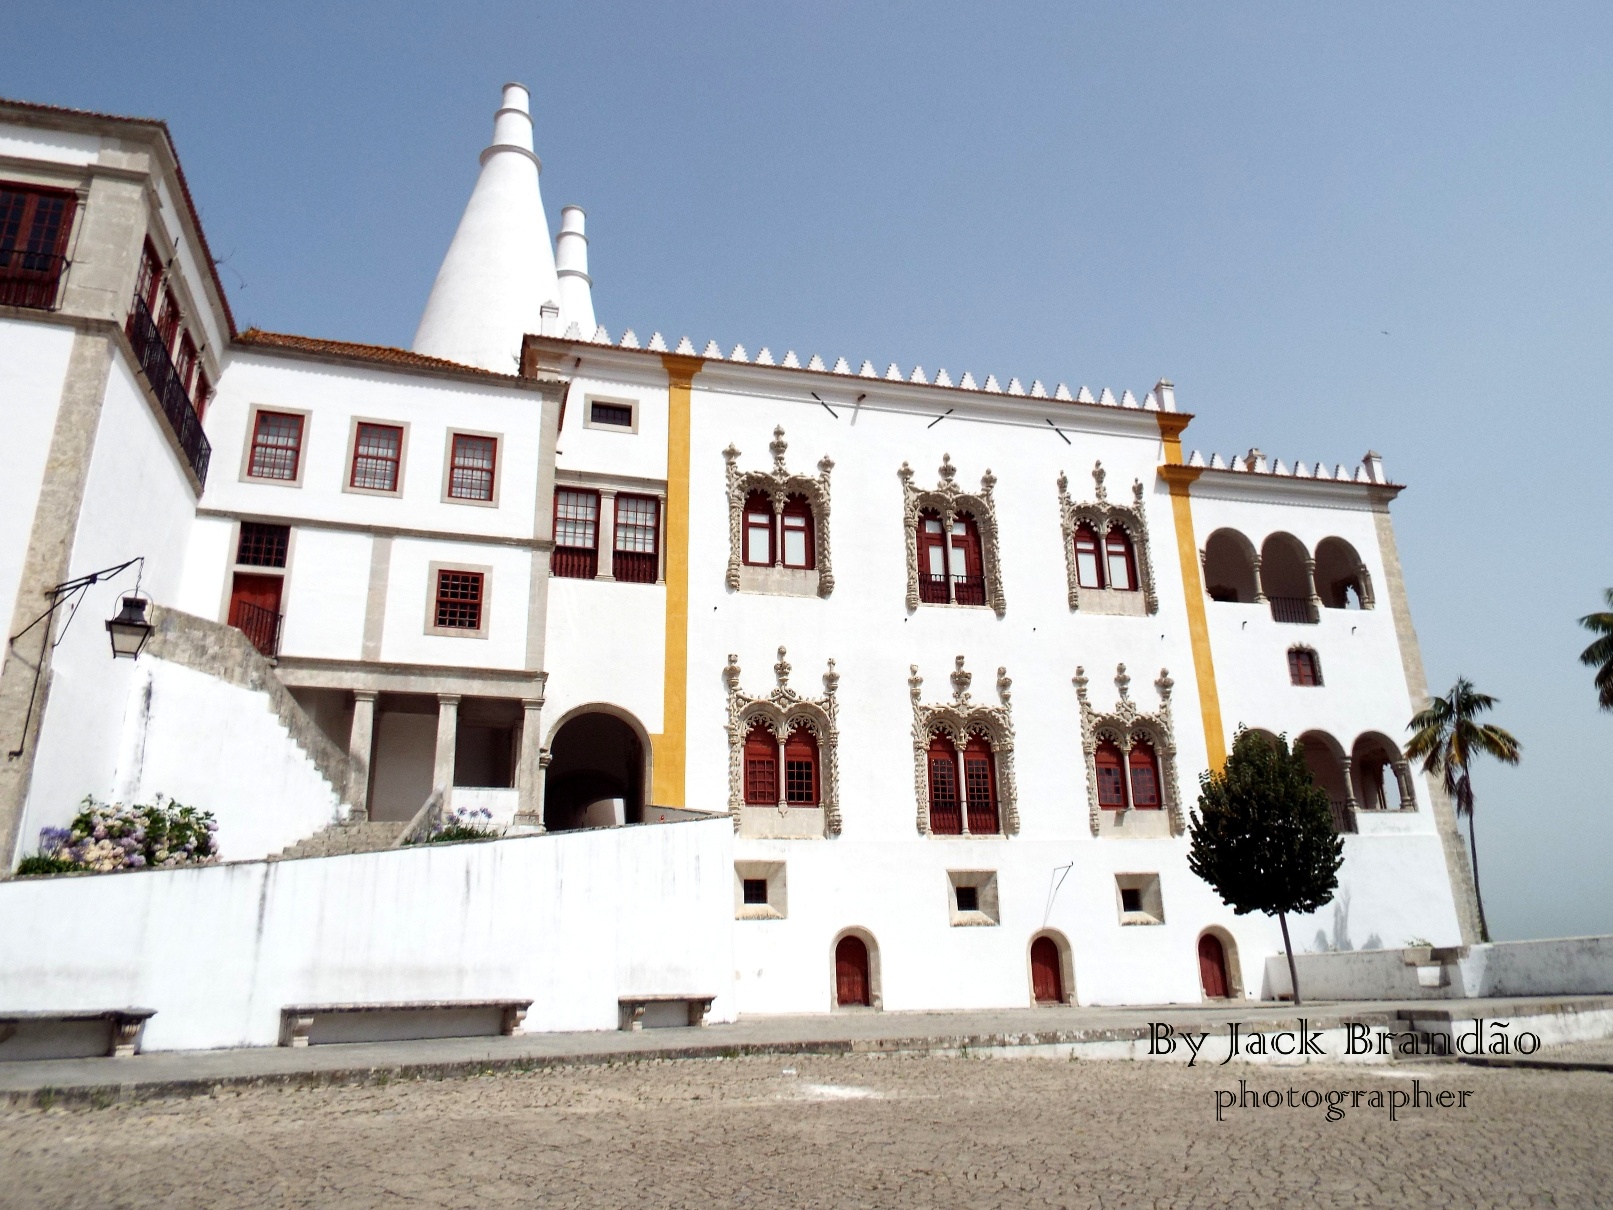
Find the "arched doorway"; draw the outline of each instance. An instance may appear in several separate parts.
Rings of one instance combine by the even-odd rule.
[[[1306,547],[1291,534],[1279,532],[1268,536],[1261,548],[1261,585],[1270,604],[1272,617],[1276,622],[1309,624],[1318,622],[1311,603],[1312,581],[1307,566],[1310,557]]]
[[[1201,985],[1205,999],[1225,999],[1230,996],[1231,984],[1225,952],[1221,939],[1213,933],[1205,932],[1198,940],[1198,955]]]
[[[835,1007],[873,1007],[875,1003],[872,966],[869,946],[863,937],[853,933],[844,935],[836,943],[834,954]]]
[[[1036,938],[1032,943],[1030,953],[1033,997],[1036,1004],[1065,1004],[1065,995],[1062,957],[1058,944],[1052,937],[1044,935]]]
[[[1211,534],[1206,544],[1204,555],[1204,574],[1207,594],[1215,601],[1224,602],[1255,603],[1259,592],[1255,571],[1255,551],[1247,537],[1237,530],[1221,529]]]
[[[549,746],[549,761],[545,777],[544,822],[549,832],[643,822],[645,780],[644,759],[646,749],[638,729],[617,714],[595,709],[584,709],[562,721]]]

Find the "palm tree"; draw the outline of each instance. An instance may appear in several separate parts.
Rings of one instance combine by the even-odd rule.
[[[1613,711],[1613,587],[1603,591],[1611,611],[1592,613],[1579,619],[1580,624],[1593,633],[1600,636],[1581,653],[1580,660],[1585,665],[1599,668],[1593,681],[1599,692],[1599,704],[1602,709]]]
[[[1467,817],[1477,906],[1482,941],[1490,940],[1480,893],[1473,808],[1474,801],[1470,777],[1470,762],[1479,755],[1488,755],[1513,766],[1519,762],[1521,746],[1513,736],[1500,727],[1475,720],[1498,703],[1494,697],[1477,692],[1468,678],[1460,677],[1446,696],[1432,698],[1426,708],[1414,715],[1407,728],[1414,733],[1406,748],[1408,757],[1423,759],[1423,771],[1441,777],[1446,791],[1454,797],[1458,815]]]

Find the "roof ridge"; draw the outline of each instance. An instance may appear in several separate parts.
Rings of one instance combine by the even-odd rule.
[[[476,366],[418,353],[396,346],[322,338],[270,331],[253,326],[238,335],[235,341],[237,345],[346,356],[377,363],[403,367],[442,369],[504,380],[515,379],[517,375],[504,374]]]

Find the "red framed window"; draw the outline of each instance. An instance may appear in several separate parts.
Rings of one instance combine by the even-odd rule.
[[[920,601],[928,603],[945,603],[949,601],[948,585],[949,577],[945,533],[939,513],[932,510],[924,510],[918,518],[917,546]]]
[[[199,369],[196,378],[195,389],[193,395],[193,404],[199,420],[204,417],[207,405],[212,393],[212,386],[205,370]]]
[[[438,570],[434,623],[437,628],[448,629],[481,630],[482,618],[484,594],[484,575],[478,572]]]
[[[596,491],[564,488],[557,490],[555,496],[555,548],[551,569],[553,575],[570,578],[594,578],[597,572],[597,540],[600,499]]]
[[[146,306],[148,311],[155,315],[158,295],[163,279],[163,273],[161,261],[152,243],[148,239],[144,245],[140,268],[137,280],[136,295]]]
[[[1125,766],[1123,754],[1115,743],[1105,740],[1098,745],[1095,756],[1099,805],[1102,810],[1122,810],[1127,809]]]
[[[1315,651],[1305,648],[1293,648],[1287,654],[1292,685],[1310,687],[1322,685],[1319,658]]]
[[[298,414],[258,411],[256,419],[248,468],[249,477],[286,481],[294,481],[299,477],[301,444],[304,418]]]
[[[1078,586],[1084,588],[1100,589],[1104,587],[1098,537],[1094,529],[1089,525],[1083,523],[1077,527],[1074,536],[1074,548]]]
[[[818,747],[816,738],[808,727],[798,724],[790,731],[784,746],[786,803],[795,806],[815,806],[819,804]]]
[[[496,468],[497,440],[493,437],[453,434],[448,496],[452,499],[489,502],[493,500]]]
[[[1134,740],[1129,753],[1131,797],[1132,806],[1136,809],[1158,809],[1162,806],[1158,763],[1154,748],[1147,741]]]
[[[815,568],[815,527],[811,506],[807,499],[798,495],[792,495],[787,498],[780,517],[781,533],[781,562],[785,568],[810,569]]]
[[[750,805],[775,805],[779,802],[777,769],[778,745],[776,737],[766,723],[758,720],[747,734],[744,747],[744,786],[745,802]]]
[[[659,529],[659,500],[653,497],[618,494],[615,505],[612,574],[616,580],[638,583],[655,583],[658,577],[659,565],[658,537]]]
[[[181,313],[179,305],[171,290],[164,286],[160,293],[159,307],[156,316],[156,324],[160,338],[165,348],[173,351],[175,339],[181,325]]]
[[[350,486],[356,489],[394,492],[398,491],[403,433],[402,427],[365,423],[359,423],[356,427],[352,466],[350,472]]]
[[[978,525],[972,515],[960,512],[954,520],[952,530],[950,570],[953,582],[953,599],[958,605],[985,605],[986,598],[981,556],[981,543]]]
[[[289,526],[244,522],[240,526],[236,558],[237,564],[252,566],[286,568],[289,546]]]
[[[1107,583],[1110,588],[1122,591],[1133,591],[1137,589],[1137,579],[1133,546],[1129,535],[1119,525],[1110,528],[1105,540]]]
[[[182,332],[180,338],[177,352],[174,359],[175,372],[187,396],[191,397],[193,390],[193,381],[198,359],[197,350],[193,339],[188,332]]]
[[[989,742],[983,735],[976,733],[970,735],[963,752],[964,785],[967,805],[969,830],[971,834],[980,835],[994,834],[1000,831],[994,755]]]
[[[0,186],[0,304],[51,309],[55,304],[56,293],[65,265],[65,252],[78,199],[73,193],[14,186]]]
[[[955,746],[945,734],[937,732],[931,736],[928,754],[930,809],[930,828],[934,834],[953,835],[962,834],[962,807]]]
[[[754,566],[771,566],[775,563],[774,540],[774,514],[771,500],[765,492],[753,491],[747,496],[744,512],[744,563]]]

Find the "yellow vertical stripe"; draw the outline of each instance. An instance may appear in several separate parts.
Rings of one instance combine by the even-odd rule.
[[[1212,654],[1203,586],[1191,508],[1190,486],[1200,475],[1202,468],[1183,466],[1180,434],[1191,419],[1186,413],[1158,413],[1158,420],[1164,445],[1165,464],[1160,467],[1160,474],[1169,487],[1177,547],[1179,556],[1208,762],[1211,770],[1219,770],[1226,760],[1226,745]]]
[[[686,806],[688,645],[689,613],[689,558],[691,447],[691,398],[693,378],[704,364],[701,358],[666,354],[662,359],[669,376],[665,590],[666,594],[663,731],[652,736],[653,766],[652,800],[656,805],[678,807]]]

